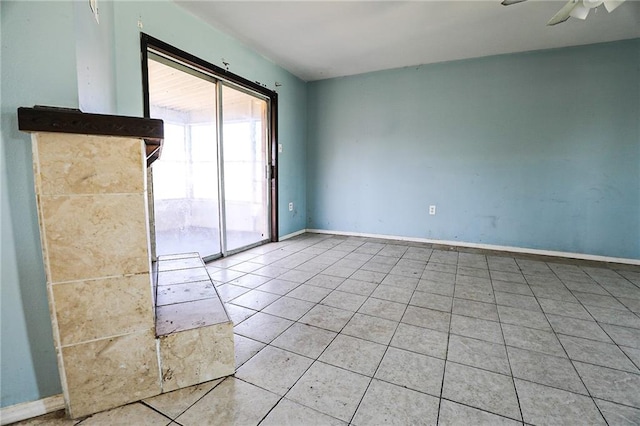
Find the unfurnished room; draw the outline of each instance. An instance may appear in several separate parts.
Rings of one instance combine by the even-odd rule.
[[[0,417],[1,425],[177,425],[640,425],[640,0],[215,1],[211,0],[1,0],[0,5],[1,200]]]

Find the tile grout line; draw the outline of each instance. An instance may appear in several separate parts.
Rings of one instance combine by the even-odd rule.
[[[287,390],[278,400],[268,411],[259,421],[258,424],[262,423],[266,418],[285,397],[311,368],[316,362],[322,362],[318,360],[322,354],[337,337],[339,335],[339,331],[329,343],[321,353],[314,359],[306,357],[313,360],[309,365],[295,381]],[[243,363],[243,365],[260,352],[267,347],[271,346],[271,343],[295,324],[297,323],[302,324],[313,327],[312,325],[297,322],[304,316],[303,314],[298,320],[294,321],[284,330],[277,336],[268,343],[248,360]],[[307,408],[316,411],[320,412],[313,408],[295,401],[291,400],[292,402],[297,403]],[[319,302],[315,302],[315,305],[306,312],[308,312],[313,309],[321,303]],[[274,393],[274,392],[268,390],[258,386],[259,387],[269,392]],[[274,346],[271,347],[281,350],[285,350]],[[340,329],[342,330],[345,327],[348,322]],[[321,413],[332,417],[326,413]],[[300,356],[305,356],[300,354],[296,354]],[[290,351],[294,354],[296,352]],[[319,275],[319,273],[315,275],[313,276]],[[255,386],[257,385],[250,383]],[[310,277],[307,281],[311,279]],[[242,380],[241,378],[237,380]],[[301,283],[301,285],[305,283]]]
[[[456,274],[454,275],[453,288],[451,299],[451,310],[449,316],[449,322],[446,341],[445,357],[444,361],[440,391],[440,395],[438,401],[438,405],[436,417],[436,424],[439,424],[440,420],[440,415],[442,404],[446,372],[448,361],[450,340],[451,334],[451,325],[453,317],[453,308],[455,297],[455,292],[457,281],[457,273],[459,257],[459,253],[458,255],[456,265]]]
[[[573,369],[583,386],[586,391],[588,396],[593,404],[596,408],[602,419],[608,424],[608,422],[605,417],[590,391],[576,367],[573,360],[569,355],[567,351],[559,337],[548,318],[546,313],[540,304],[538,298],[534,292],[534,297],[536,300],[542,311],[542,312],[550,326],[553,334],[565,354],[571,365]],[[545,264],[553,273],[567,290],[573,294],[570,289],[566,286],[562,280],[558,275],[555,270],[548,266],[546,261]],[[565,389],[564,391],[574,393],[581,395],[576,392],[572,392]],[[526,277],[526,275],[524,278],[528,285],[530,286]],[[591,316],[591,314],[583,305],[583,309],[585,309]],[[582,304],[580,300],[576,298],[580,304],[582,307]]]
[[[261,423],[275,407],[279,404],[281,400],[285,398],[286,396],[295,386],[302,378],[311,368],[316,362],[319,362],[325,364],[325,363],[319,360],[319,359],[322,355],[328,348],[336,339],[339,335],[356,313],[355,311],[342,327],[338,332],[336,332],[332,330],[326,330],[336,333],[335,335],[327,345],[315,359],[310,358],[308,359],[312,359],[312,361],[308,368],[301,374],[289,388],[285,393],[278,401],[269,411],[260,421],[259,423]],[[292,401],[315,411],[319,411],[313,408],[303,404],[302,403],[291,400]],[[324,298],[320,301],[319,302],[315,302],[315,304],[308,312],[316,307],[316,306],[320,305],[320,303]],[[291,328],[294,324],[298,323],[299,320],[295,320],[287,329]],[[271,344],[278,336],[274,339],[269,343],[264,347],[271,346]],[[300,324],[306,325],[311,327],[315,327],[315,326],[309,324],[301,323]],[[326,413],[321,413],[329,416],[335,418],[335,417],[330,415]],[[274,346],[273,347],[281,350],[285,350],[276,347]],[[333,367],[337,367],[330,364],[326,364]],[[284,333],[287,330],[284,330],[280,335]],[[345,371],[350,371],[352,370],[345,369]],[[318,328],[323,329],[320,327],[316,327]],[[304,316],[305,315],[303,315],[300,319]],[[343,257],[341,259],[345,257],[343,255]],[[348,279],[348,277],[344,279]],[[340,368],[342,367],[338,367],[336,368]],[[319,275],[319,272],[318,274],[315,275]],[[261,350],[264,349],[263,347]],[[366,389],[365,392],[366,394]],[[364,398],[364,393],[363,396]],[[357,407],[356,410],[357,412]],[[354,414],[355,416],[355,411]]]
[[[513,369],[511,365],[511,361],[508,349],[507,348],[507,342],[504,334],[503,325],[498,308],[497,300],[495,300],[495,291],[493,285],[493,281],[492,277],[491,270],[489,270],[490,280],[492,291],[494,294],[494,299],[496,302],[496,309],[498,317],[500,329],[502,337],[504,344],[504,348],[507,360],[509,367],[510,376],[517,402],[520,415],[520,420],[523,425],[525,422],[525,420],[522,409],[522,405],[520,401],[520,397],[515,382],[515,378],[513,374]],[[524,275],[519,267],[520,271],[520,274]]]
[[[220,385],[228,378],[226,376],[215,385],[208,391],[203,394],[203,395],[191,404],[185,409],[180,412],[175,418],[172,418],[166,414],[163,413],[143,400],[139,401],[142,403],[157,412],[170,419],[171,422],[176,422],[177,424],[177,419],[196,404]],[[218,380],[217,378],[213,380]],[[164,394],[159,394],[162,395]]]
[[[631,364],[635,366],[639,371],[631,374],[640,374],[640,363],[636,363],[620,346],[611,336],[600,324],[601,324],[595,317],[588,308],[586,308],[580,300],[576,297],[578,301],[598,325],[603,332],[610,338],[613,343],[622,353]],[[586,271],[582,271],[601,287],[612,297],[619,303],[626,307],[628,312],[631,312],[636,318],[640,318],[640,314],[633,311],[624,304],[618,298]],[[616,271],[613,271],[617,274],[624,279],[624,280],[637,288],[640,288],[628,279],[620,274]],[[618,324],[604,323],[612,326],[636,329],[633,327],[622,326]],[[600,366],[600,367],[611,368],[613,367]],[[604,309],[614,309],[612,308],[607,308],[601,307]],[[569,290],[573,295],[573,291]],[[561,281],[563,280],[559,277],[558,277]]]
[[[396,325],[396,328],[387,345],[384,352],[377,365],[375,370],[372,374],[364,391],[357,404],[355,409],[348,422],[349,425],[353,424],[353,421],[372,383],[374,378],[378,371],[383,360],[386,355],[391,341],[400,323],[398,320],[398,325]],[[380,287],[381,283],[390,275],[390,271],[384,274],[385,275],[380,282],[367,298],[368,300],[376,289]],[[374,257],[381,251],[385,248],[383,246],[374,256]],[[401,258],[400,258],[394,263],[394,267],[395,266]],[[405,309],[406,312],[406,306]],[[366,304],[366,299],[365,302]],[[355,317],[355,312],[354,315]],[[362,339],[365,340],[367,339]]]

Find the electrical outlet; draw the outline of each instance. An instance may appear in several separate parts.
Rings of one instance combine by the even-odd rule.
[[[293,202],[290,202],[288,206],[289,207],[289,211],[293,211],[294,207],[294,206]]]
[[[436,206],[434,205],[430,205],[429,208],[429,215],[436,215]]]

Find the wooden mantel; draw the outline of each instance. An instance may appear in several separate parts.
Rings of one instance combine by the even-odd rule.
[[[124,116],[84,113],[78,109],[43,106],[36,106],[32,108],[18,107],[18,124],[19,130],[27,132],[47,132],[126,137],[131,137],[145,140],[147,164],[148,166],[159,157],[164,136],[163,121],[159,119],[141,118]]]

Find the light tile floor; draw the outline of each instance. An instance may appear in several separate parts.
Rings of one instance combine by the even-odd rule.
[[[235,325],[237,372],[234,376],[177,391],[86,418],[81,425],[117,424],[154,425],[343,425],[421,424],[556,425],[640,424],[640,268],[636,267],[460,249],[396,241],[324,235],[306,234],[283,242],[265,245],[207,265]],[[76,424],[56,413],[23,424]]]

